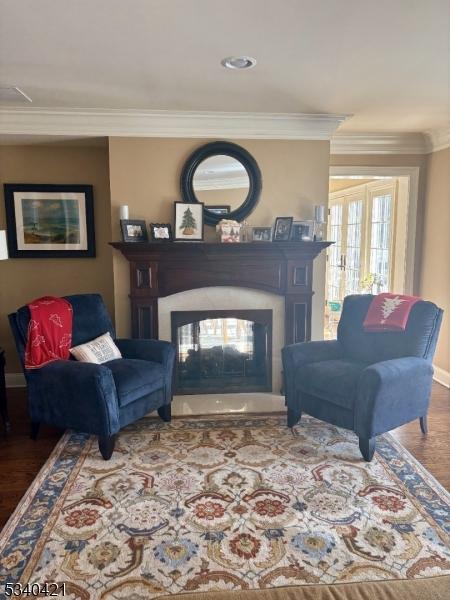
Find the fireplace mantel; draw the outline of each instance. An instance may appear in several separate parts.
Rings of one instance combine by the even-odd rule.
[[[130,294],[133,338],[158,338],[158,298],[192,289],[215,286],[233,286],[259,289],[285,296],[285,340],[287,344],[309,340],[311,332],[312,276],[314,258],[333,242],[261,242],[234,244],[190,242],[110,243],[113,247],[120,251],[130,263]]]

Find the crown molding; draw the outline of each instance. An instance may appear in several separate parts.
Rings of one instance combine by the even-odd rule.
[[[429,130],[425,132],[427,148],[427,152],[434,152],[445,149],[450,147],[450,127],[445,129],[435,130]]]
[[[208,138],[283,139],[329,140],[337,128],[350,115],[342,114],[318,114],[244,113],[173,111],[106,110],[96,109],[58,109],[34,108],[0,108],[0,134],[28,135],[73,136],[88,137],[97,136],[168,137]]]
[[[421,133],[407,133],[337,133],[331,138],[330,154],[337,154],[425,154],[427,151],[427,144],[425,135]]]

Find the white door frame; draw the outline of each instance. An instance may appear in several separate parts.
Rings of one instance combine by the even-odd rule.
[[[385,166],[330,166],[330,176],[336,175],[349,177],[353,175],[371,177],[377,176],[396,177],[407,177],[409,181],[408,188],[408,210],[405,261],[404,294],[413,294],[414,286],[416,243],[418,197],[419,167]]]

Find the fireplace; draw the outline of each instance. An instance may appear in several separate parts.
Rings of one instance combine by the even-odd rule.
[[[268,367],[265,381],[259,372],[255,375],[255,366],[260,356],[258,347],[253,348],[253,341],[247,343],[257,358],[247,359],[247,368],[252,362],[254,380],[250,381],[249,369],[229,373],[229,360],[223,370],[229,384],[231,379],[241,377],[235,391],[254,389],[271,391],[270,382],[272,377],[272,388],[277,394],[281,386],[281,348],[285,345],[309,340],[311,336],[311,321],[313,298],[313,259],[332,242],[324,241],[236,243],[232,244],[186,242],[178,243],[124,243],[115,242],[111,245],[122,252],[130,264],[130,292],[132,337],[171,339],[171,313],[179,311],[221,309],[221,318],[226,317],[225,310],[250,309],[273,310],[276,327],[273,331],[273,341],[269,342],[271,333],[255,326],[253,330],[254,339],[266,336],[267,354],[265,359],[268,363],[272,352],[272,368]],[[274,303],[265,297],[263,305],[253,298],[249,305],[242,298],[249,291],[279,296]],[[209,390],[199,390],[193,383],[189,393],[217,390],[224,391],[218,380],[208,380]],[[171,303],[179,294],[188,295],[192,292],[201,292],[191,303]],[[200,289],[223,289],[223,294],[212,302],[207,302],[209,294]],[[234,318],[261,324],[259,318],[234,313]],[[205,316],[180,323],[177,327],[204,320]],[[215,351],[219,357],[224,344],[214,341]],[[163,309],[160,316],[160,302],[172,304],[170,310]],[[198,360],[194,339],[191,345],[191,356]],[[228,292],[231,288],[236,296],[230,298]],[[282,317],[278,300],[282,301]],[[227,355],[233,353],[228,348]]]
[[[272,391],[272,310],[257,309],[255,310],[223,310],[177,311],[171,312],[171,322],[172,340],[176,348],[175,393],[183,394]]]

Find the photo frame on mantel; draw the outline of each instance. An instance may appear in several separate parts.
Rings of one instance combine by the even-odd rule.
[[[146,224],[145,220],[136,220],[124,219],[120,221],[123,241],[126,242],[136,243],[137,242],[147,242],[148,238]]]
[[[149,223],[150,230],[151,240],[157,242],[168,242],[172,241],[172,229],[171,224],[167,223]]]
[[[312,241],[314,234],[314,221],[310,220],[304,221],[294,221],[292,225],[290,237],[291,241]]]
[[[290,238],[291,229],[293,220],[293,217],[277,217],[275,223],[273,235],[273,242],[284,241],[288,241]]]

